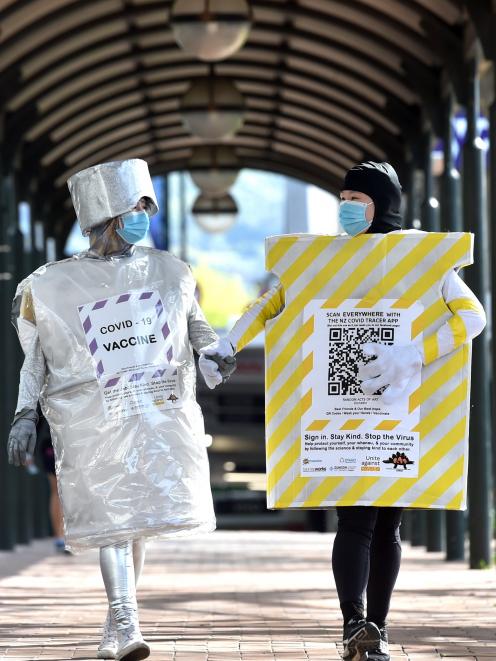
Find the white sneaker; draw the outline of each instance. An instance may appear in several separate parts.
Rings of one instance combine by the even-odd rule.
[[[109,608],[103,628],[102,640],[101,641],[97,651],[97,659],[115,659],[116,657],[118,646],[116,629],[111,617],[111,613]]]
[[[150,653],[150,648],[140,634],[139,636],[129,640],[126,644],[118,649],[116,657],[119,661],[140,661],[149,657]]]
[[[115,659],[122,661],[140,661],[147,658],[150,654],[150,648],[144,640],[140,631],[137,611],[133,608],[122,608],[113,614],[117,621],[116,627],[118,647]]]

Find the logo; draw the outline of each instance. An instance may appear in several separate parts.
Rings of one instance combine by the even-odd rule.
[[[399,451],[392,454],[392,456],[386,460],[383,460],[383,463],[388,464],[392,464],[394,470],[401,468],[406,471],[408,465],[412,465],[416,462],[410,460],[404,452],[400,453]]]
[[[178,399],[178,398],[174,393],[170,393],[172,394],[168,397],[168,401],[172,401],[174,404]]]
[[[310,473],[317,472],[327,472],[327,466],[311,466],[308,464],[317,463],[322,463],[321,460],[311,460],[306,457],[302,459],[303,466],[301,471]]]

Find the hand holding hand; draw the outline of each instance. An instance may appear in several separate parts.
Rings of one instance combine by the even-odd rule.
[[[208,356],[219,355],[222,359],[234,357],[234,351],[233,347],[227,337],[222,337],[214,342],[204,347],[200,351],[200,353]]]
[[[201,354],[199,360],[199,368],[201,372],[206,384],[210,389],[214,389],[218,385],[222,383],[223,379],[218,366],[216,362],[205,356],[206,355]]]
[[[226,381],[236,369],[236,360],[234,356],[234,350],[231,344],[227,338],[219,338],[218,340],[200,350],[199,368],[203,376],[208,387],[212,389],[217,385]]]

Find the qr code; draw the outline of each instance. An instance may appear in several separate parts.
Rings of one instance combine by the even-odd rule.
[[[357,376],[359,363],[367,362],[371,359],[364,355],[361,348],[364,343],[371,342],[392,345],[394,341],[394,335],[395,329],[390,327],[372,328],[360,328],[352,327],[346,328],[337,327],[329,329],[328,393],[328,395],[352,395],[363,394]]]

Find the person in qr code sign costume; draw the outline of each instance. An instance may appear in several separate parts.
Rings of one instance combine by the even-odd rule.
[[[100,548],[100,564],[109,605],[97,658],[135,661],[149,657],[150,651],[140,632],[135,587],[143,566],[146,536],[174,537],[209,532],[215,528],[202,413],[195,399],[196,375],[193,349],[200,354],[199,367],[208,386],[213,388],[227,378],[234,365],[231,346],[219,339],[205,319],[195,297],[196,284],[188,266],[165,251],[134,245],[147,234],[149,218],[159,210],[147,164],[139,158],[95,165],[73,175],[67,182],[82,232],[89,237],[90,249],[74,257],[42,266],[19,284],[13,306],[13,318],[26,357],[20,375],[19,398],[8,442],[9,461],[16,465],[23,464],[35,445],[38,398],[52,435],[58,484],[63,509],[66,543],[71,550]]]
[[[337,506],[338,529],[333,548],[332,566],[343,617],[343,655],[345,659],[383,661],[389,660],[386,623],[391,597],[399,570],[401,557],[400,528],[403,507]],[[355,384],[363,395],[380,394],[383,405],[391,406],[404,392],[412,378],[419,377],[421,369],[453,351],[479,334],[487,323],[482,305],[452,267],[442,283],[441,292],[450,318],[431,334],[424,334],[423,339],[395,346],[390,330],[378,336],[368,331],[356,331],[355,343],[340,350],[346,358],[339,364],[342,380],[339,387],[350,393]],[[369,234],[381,235],[391,233],[410,236],[416,230],[401,230],[401,188],[395,169],[388,163],[364,162],[351,168],[346,174],[340,195],[339,220],[344,232],[351,237]],[[272,325],[285,309],[285,293],[282,283],[278,283],[252,304],[229,333],[228,338],[239,353],[263,328],[269,319]],[[398,452],[385,460],[394,476],[408,475],[411,462],[406,454]],[[291,448],[274,469],[280,476],[292,460]],[[274,432],[279,444],[285,422]],[[287,336],[283,334],[282,356],[289,346]],[[285,252],[292,238],[286,236],[287,242],[275,259]],[[286,264],[289,272],[296,257],[288,257]],[[329,374],[339,369],[329,359]],[[292,284],[302,274],[287,276]],[[309,460],[307,456],[303,461],[303,470],[308,470]],[[381,278],[388,285],[387,271]],[[295,366],[288,378],[295,379]],[[281,390],[274,395],[274,400],[283,395]],[[297,328],[296,333],[301,332],[302,322]]]

